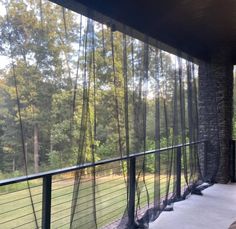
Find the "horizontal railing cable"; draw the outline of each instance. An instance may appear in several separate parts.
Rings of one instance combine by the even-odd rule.
[[[121,165],[109,166],[113,163],[127,161],[127,167],[132,161],[136,161],[135,171],[140,171],[142,164],[139,164],[139,158],[152,154],[160,154],[163,158],[161,164],[159,181],[160,197],[160,203],[162,202],[164,207],[165,202],[176,198],[176,192],[174,189],[178,183],[180,196],[185,192],[188,185],[183,177],[183,168],[176,179],[176,170],[174,170],[169,178],[165,173],[168,166],[165,159],[168,155],[169,151],[176,149],[180,150],[184,148],[198,144],[205,143],[204,140],[195,142],[177,145],[164,148],[157,150],[150,150],[145,152],[137,153],[126,156],[115,158],[102,160],[94,163],[87,163],[71,167],[20,177],[8,179],[0,181],[0,187],[17,183],[38,179],[48,180],[51,184],[49,190],[44,189],[48,187],[45,182],[32,186],[36,193],[31,196],[35,199],[34,205],[42,204],[37,209],[36,213],[45,212],[45,207],[40,197],[45,196],[45,192],[50,193],[50,223],[55,228],[61,228],[70,223],[70,216],[71,202],[78,198],[73,196],[73,185],[80,183],[80,198],[84,200],[79,202],[74,206],[78,210],[74,212],[77,217],[72,221],[82,220],[79,225],[83,227],[84,220],[81,219],[87,215],[91,208],[90,203],[96,201],[96,214],[99,214],[98,224],[104,228],[104,224],[113,226],[115,222],[118,222],[127,209],[127,186],[124,180],[124,176],[121,172]],[[2,197],[9,195],[9,201],[3,199],[0,203],[3,210],[6,205],[6,211],[2,210],[0,216],[13,213],[13,217],[7,219],[0,224],[10,228],[12,221],[19,228],[28,227],[29,223],[34,223],[34,221],[23,222],[24,218],[26,220],[33,213],[28,211],[29,204],[21,206],[18,204],[25,203],[28,198],[23,191],[27,191],[27,187],[22,189],[8,192],[6,191],[0,195]],[[133,178],[136,185],[142,187],[142,183],[145,182],[145,191],[143,188],[133,195],[141,195],[135,198],[140,198],[137,208],[138,214],[143,214],[147,208],[155,206],[153,200],[149,200],[147,206],[147,198],[153,198],[154,194],[154,185],[155,177],[151,170],[145,174],[145,178],[139,180],[137,176]],[[90,197],[92,192],[90,182],[93,182],[93,174],[89,173],[84,174],[81,180],[75,181],[75,172],[87,168],[95,168],[96,172],[96,184],[95,188],[96,196]],[[54,176],[66,174],[64,173],[71,173],[70,178],[55,179]],[[184,175],[190,178],[193,183],[194,181],[195,173],[193,174],[190,170]],[[169,179],[169,186],[168,196],[166,196],[166,186]],[[22,193],[22,197],[10,196],[16,193]],[[26,214],[22,215],[17,212],[24,210]],[[7,208],[7,204],[11,205],[12,209]],[[42,216],[38,220],[44,222]],[[149,197],[145,196],[148,189]],[[64,222],[68,217],[68,222],[64,224]],[[190,157],[187,158],[190,164]],[[85,223],[89,225],[90,221]]]
[[[65,216],[64,216],[54,220],[54,221],[51,222],[53,223],[57,222],[59,221],[70,216],[70,214]],[[111,205],[113,206],[106,206],[100,209],[99,210],[99,211],[96,212],[98,212],[101,210],[108,209],[109,209],[108,213],[109,212],[114,209],[110,209],[108,208],[113,207],[116,205]],[[75,214],[83,213],[84,212],[90,208],[85,208],[87,209],[80,210],[75,212]],[[83,214],[85,215],[80,215],[80,219],[81,218],[87,215],[87,213]],[[123,208],[127,205],[125,204],[120,207],[124,207]],[[119,203],[117,202],[113,203],[111,204],[114,204]],[[124,198],[123,200],[125,200]],[[117,209],[116,207],[115,209]]]

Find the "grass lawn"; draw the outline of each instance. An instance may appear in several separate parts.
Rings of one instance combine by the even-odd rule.
[[[126,208],[126,187],[123,176],[113,175],[98,177],[96,180],[96,211],[98,222],[98,226],[101,227],[121,218]],[[34,217],[32,213],[32,208],[28,189],[19,189],[21,190],[4,192],[0,193],[0,228],[7,229],[14,228],[31,229],[36,228]],[[71,213],[71,201],[73,197],[73,189],[74,185],[72,177],[66,178],[60,178],[60,177],[53,181],[52,188],[52,216],[51,218],[52,228],[69,228],[69,225]],[[83,181],[80,187],[80,197],[75,210],[75,223],[80,221],[80,229],[87,229],[93,219],[93,198],[92,181],[88,179]],[[39,180],[31,184],[31,190],[38,223],[40,228],[41,224],[42,212],[42,188],[41,181]],[[146,184],[149,192],[150,202],[151,204],[153,201],[154,185],[154,175],[146,175]],[[141,192],[140,199],[141,207],[145,207],[147,205],[147,201],[145,187],[143,186]],[[166,184],[166,176],[161,176],[161,196],[164,196]]]

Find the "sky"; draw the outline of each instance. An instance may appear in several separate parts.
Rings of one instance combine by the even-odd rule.
[[[0,5],[0,14],[1,16],[5,15],[6,11],[5,12],[5,8],[2,4],[1,2]]]
[[[3,69],[8,63],[9,65],[9,58],[8,58],[5,56],[0,55],[0,69]]]

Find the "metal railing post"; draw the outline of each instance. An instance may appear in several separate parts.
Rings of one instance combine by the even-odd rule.
[[[179,147],[177,148],[176,163],[176,198],[179,199],[181,198],[181,147]]]
[[[235,169],[235,145],[236,141],[234,140],[232,140],[231,143],[231,161],[230,159],[231,163],[231,167],[230,165],[231,171],[231,182],[236,182]]]
[[[130,229],[134,228],[135,226],[135,200],[136,182],[136,159],[135,157],[131,157],[129,160],[129,196],[128,213],[128,224]]]
[[[52,183],[52,177],[51,175],[47,175],[43,177],[43,184],[42,209],[42,229],[50,229],[51,223],[51,201]]]

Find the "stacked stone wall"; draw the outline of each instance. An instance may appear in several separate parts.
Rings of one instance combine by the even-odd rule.
[[[229,163],[230,141],[232,137],[232,127],[233,81],[233,66],[231,62],[231,58],[230,53],[227,48],[222,48],[212,53],[212,58],[210,63],[200,63],[199,68],[199,138],[208,140],[206,155],[204,153],[203,147],[200,153],[200,164],[206,179],[214,182],[227,183],[230,177],[229,172]],[[204,168],[204,162],[206,162],[206,166]]]

